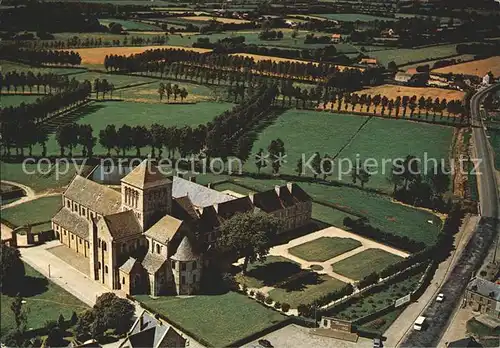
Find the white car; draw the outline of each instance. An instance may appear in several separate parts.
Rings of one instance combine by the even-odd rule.
[[[444,295],[443,293],[439,293],[436,299],[437,302],[443,302],[444,300]]]

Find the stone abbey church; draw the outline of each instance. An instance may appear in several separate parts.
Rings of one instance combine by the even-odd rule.
[[[247,212],[258,209],[281,218],[284,224],[283,232],[298,228],[311,222],[312,200],[298,185],[290,183],[268,191],[238,197],[220,192],[179,177],[166,177],[147,159],[121,179],[121,192],[77,175],[62,195],[63,206],[52,219],[52,226],[56,236],[61,242],[90,261],[90,277],[111,289],[119,289],[128,294],[148,293],[154,296],[166,294],[196,294],[199,290],[203,269],[209,262],[208,250],[217,237],[218,228],[222,222],[239,212]]]

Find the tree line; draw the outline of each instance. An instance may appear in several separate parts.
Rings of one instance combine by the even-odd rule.
[[[294,78],[302,80],[323,80],[326,76],[349,75],[358,75],[361,81],[366,75],[372,80],[374,74],[380,78],[383,72],[379,69],[366,69],[362,71],[358,69],[340,68],[336,65],[322,62],[318,63],[291,61],[281,61],[265,60],[255,61],[252,57],[211,53],[202,53],[178,49],[158,49],[146,51],[143,53],[130,56],[111,55],[106,57],[104,63],[106,70],[132,72],[151,72],[163,74],[171,68],[174,63],[188,67],[202,67],[211,70],[236,71],[242,73],[250,72],[256,74],[281,78]]]
[[[28,147],[31,155],[32,147],[37,144],[42,144],[42,156],[46,156],[46,148],[45,144],[48,138],[47,131],[41,124],[51,117],[56,112],[79,105],[86,101],[90,97],[91,89],[91,85],[89,81],[79,82],[72,79],[67,88],[56,94],[50,94],[38,99],[33,103],[28,104],[22,103],[16,107],[11,106],[6,108],[0,109],[0,133],[2,141],[3,155],[10,155],[12,148],[16,148],[16,153],[24,157],[24,148]]]
[[[79,54],[73,51],[45,50],[39,50],[23,48],[13,45],[0,46],[0,59],[4,59],[14,61],[16,61],[38,66],[43,64],[56,65],[68,65],[75,66],[81,64],[81,58]]]
[[[67,76],[50,73],[43,73],[39,72],[36,74],[31,71],[23,71],[19,72],[15,71],[11,71],[4,73],[0,72],[0,92],[4,89],[9,93],[12,87],[14,93],[17,93],[19,87],[24,94],[26,88],[28,88],[31,94],[35,86],[37,93],[40,93],[40,88],[44,87],[42,92],[46,94],[48,88],[48,93],[52,93],[52,89],[54,89],[56,93],[61,91],[69,86],[70,82],[69,78]]]

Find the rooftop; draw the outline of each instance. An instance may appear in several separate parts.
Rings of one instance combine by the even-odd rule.
[[[153,165],[150,159],[145,159],[127,175],[120,181],[141,189],[145,189],[151,187],[167,184],[171,182],[160,170],[157,166]]]

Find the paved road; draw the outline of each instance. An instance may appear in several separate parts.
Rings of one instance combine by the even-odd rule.
[[[476,158],[480,160],[478,171],[478,187],[480,203],[481,220],[477,228],[449,276],[441,290],[447,297],[444,303],[430,302],[422,315],[427,317],[428,327],[422,331],[411,331],[400,346],[406,347],[432,347],[437,345],[447,329],[451,319],[459,305],[466,286],[471,277],[477,270],[483,261],[497,231],[499,226],[498,221],[499,216],[498,203],[498,191],[492,153],[480,115],[480,104],[488,92],[496,88],[500,88],[500,83],[477,92],[472,98],[470,106],[473,126],[473,134],[476,150]]]

